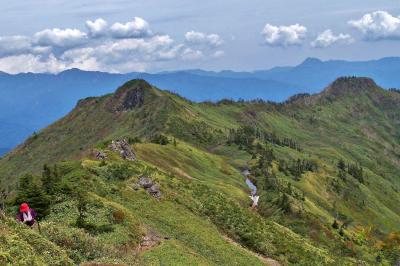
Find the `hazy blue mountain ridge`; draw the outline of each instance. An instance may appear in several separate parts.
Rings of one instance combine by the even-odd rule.
[[[72,69],[56,74],[40,74],[26,73],[11,75],[0,71],[0,136],[1,140],[0,147],[7,149],[15,146],[32,133],[55,121],[70,111],[79,99],[91,96],[98,96],[112,92],[114,88],[129,80],[136,78],[143,78],[161,89],[166,89],[177,93],[193,101],[216,101],[224,98],[249,100],[258,98],[273,101],[283,101],[296,93],[315,93],[320,91],[328,84],[340,76],[365,76],[373,78],[379,85],[385,88],[400,88],[400,58],[392,57],[377,60],[361,62],[351,62],[338,60],[324,61],[313,58],[309,58],[299,65],[292,67],[278,67],[267,70],[261,70],[250,72],[238,72],[227,70],[218,72],[195,69],[191,70],[171,71],[152,74],[146,73],[139,73],[115,74],[101,72]]]

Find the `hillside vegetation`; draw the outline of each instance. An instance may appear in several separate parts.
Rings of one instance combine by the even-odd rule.
[[[0,160],[0,175],[6,215],[2,216],[0,262],[22,265],[57,265],[101,263],[131,265],[392,265],[400,259],[400,141],[400,93],[379,88],[370,78],[338,78],[320,94],[294,96],[282,105],[260,101],[237,101],[224,100],[217,103],[193,103],[177,95],[157,89],[143,80],[133,80],[123,85],[113,94],[80,100],[72,112],[52,125],[33,135],[13,151]],[[40,228],[29,231],[30,237],[20,232],[26,229],[12,221],[16,205],[27,200],[40,214]],[[241,172],[249,169],[249,177],[256,186],[260,200],[257,208],[250,208],[249,189]],[[30,254],[31,261],[24,260],[23,253]],[[13,240],[20,249],[12,246]],[[48,245],[46,252],[40,249]]]

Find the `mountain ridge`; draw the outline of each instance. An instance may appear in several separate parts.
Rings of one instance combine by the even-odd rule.
[[[317,64],[313,65],[313,59],[309,59],[306,69],[302,64],[294,67],[281,67],[265,70],[251,72],[238,72],[228,71],[216,72],[197,70],[181,70],[177,72],[171,71],[151,74],[135,72],[127,74],[115,74],[96,71],[87,72],[76,69],[64,71],[58,74],[36,74],[32,73],[11,75],[7,74],[0,75],[0,110],[2,114],[0,121],[3,126],[0,130],[0,137],[3,141],[2,147],[13,147],[20,143],[23,139],[60,118],[71,110],[79,99],[91,96],[98,96],[112,92],[113,88],[129,80],[136,78],[144,78],[162,89],[166,89],[177,93],[193,101],[216,101],[226,98],[236,100],[240,99],[249,100],[257,98],[270,101],[283,102],[295,94],[304,93],[314,94],[324,89],[326,85],[332,82],[339,76],[367,76],[373,78],[381,87],[392,88],[400,87],[400,81],[397,77],[397,73],[400,69],[399,58],[392,57],[369,61],[351,62],[336,60],[322,61],[317,59]]]
[[[25,174],[40,175],[44,165],[52,165],[62,173],[62,184],[89,182],[90,197],[114,206],[123,206],[125,213],[141,222],[133,229],[123,227],[118,230],[129,230],[135,237],[140,238],[139,227],[148,228],[173,236],[175,243],[183,243],[202,255],[212,251],[214,255],[206,258],[214,262],[222,260],[231,265],[234,256],[223,257],[217,248],[230,247],[214,239],[219,247],[203,247],[210,237],[221,238],[222,233],[250,249],[288,265],[309,265],[310,261],[317,265],[356,265],[362,263],[372,266],[378,255],[384,256],[373,246],[392,232],[398,231],[400,183],[398,179],[400,146],[397,140],[400,124],[400,97],[392,97],[397,93],[380,88],[369,78],[346,77],[337,79],[319,94],[303,96],[292,102],[274,103],[259,101],[227,101],[198,103],[187,100],[176,94],[161,90],[144,80],[138,79],[126,82],[113,93],[81,100],[69,114],[31,137],[0,160],[1,186],[15,187],[20,176]],[[248,191],[240,171],[248,168],[260,199],[256,210],[248,210]],[[126,162],[112,144],[122,139],[135,153],[137,161]],[[56,203],[56,213],[49,216],[46,221],[54,221],[66,208],[62,204],[73,206],[67,189],[61,189],[57,197],[66,197],[66,203]],[[147,177],[158,183],[158,187],[144,191],[136,186]],[[163,252],[186,252],[164,243]],[[359,240],[372,224],[375,229],[369,236],[370,240]],[[214,235],[204,235],[204,223],[215,228]],[[188,228],[189,224],[181,221],[178,214],[196,224],[198,228]],[[157,200],[151,195],[160,190],[166,195]],[[72,217],[65,228],[72,231]],[[181,237],[183,233],[190,233],[190,239]],[[158,252],[157,248],[150,248],[149,253]]]

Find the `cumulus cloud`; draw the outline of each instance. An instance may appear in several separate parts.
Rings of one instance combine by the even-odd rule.
[[[191,31],[190,31],[185,34],[185,39],[188,44],[193,45],[205,45],[214,48],[218,47],[223,44],[223,39],[217,34],[206,34],[201,32]]]
[[[51,54],[48,56],[37,55],[31,54],[22,54],[20,55],[16,55],[4,57],[0,58],[0,70],[10,73],[14,74],[22,72],[26,72],[41,73],[43,72],[56,73],[66,69],[67,66],[61,61]]]
[[[29,38],[25,36],[3,36],[5,37],[0,37],[0,56],[4,56],[18,54],[30,51],[32,47],[30,38]]]
[[[141,38],[150,36],[152,33],[149,26],[148,22],[141,18],[137,17],[136,16],[133,20],[124,24],[118,22],[113,24],[110,29],[110,31],[111,35],[115,38]]]
[[[108,22],[101,18],[99,18],[94,21],[89,21],[91,20],[86,21],[86,26],[88,30],[89,36],[94,37],[100,37],[106,35],[108,30]]]
[[[386,39],[400,40],[400,17],[398,16],[396,17],[385,11],[377,11],[370,13],[366,14],[358,20],[352,20],[347,23],[361,32],[364,36],[364,40],[370,40],[374,41]]]
[[[301,45],[306,37],[307,29],[304,25],[297,24],[286,26],[275,26],[267,23],[261,33],[264,39],[264,43],[267,45],[272,46],[288,47],[289,46]]]
[[[62,60],[75,67],[87,70],[100,70],[114,72],[137,71],[143,71],[143,67],[144,67],[154,62],[177,59],[182,52],[183,46],[179,44],[175,44],[174,40],[168,35],[161,35],[143,39],[138,39],[136,38],[130,39],[110,40],[97,46],[72,49],[65,52],[61,57]],[[140,66],[140,69],[135,68]]]
[[[46,29],[42,31],[35,33],[33,39],[35,44],[42,46],[51,46],[69,48],[67,47],[72,47],[83,44],[87,41],[87,34],[77,29],[63,29],[56,28],[52,29]]]
[[[173,61],[191,61],[206,58],[218,58],[224,55],[222,50],[216,50],[224,41],[216,34],[207,34],[193,31],[186,34],[183,42],[178,43],[166,34],[153,34],[148,23],[143,19],[135,17],[133,21],[125,23],[116,22],[110,26],[104,19],[88,20],[85,24],[87,31],[85,32],[78,29],[46,29],[36,33],[32,37],[24,36],[0,36],[0,70],[11,73],[26,72],[49,72],[54,73],[71,68],[79,68],[85,70],[116,72],[145,71],[151,68],[159,67]]]
[[[336,43],[340,43],[347,44],[353,42],[352,38],[349,34],[345,34],[341,33],[337,35],[336,35],[329,29],[326,30],[319,34],[313,42],[311,42],[311,46],[317,48],[325,48],[330,46]]]

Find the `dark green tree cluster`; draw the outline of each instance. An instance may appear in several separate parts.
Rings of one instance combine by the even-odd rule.
[[[256,154],[258,154],[258,168],[260,168],[271,167],[273,160],[275,160],[276,159],[273,149],[269,147],[265,147],[259,144],[256,149]]]
[[[42,182],[39,177],[29,174],[27,174],[20,177],[17,192],[15,200],[16,205],[20,206],[19,205],[25,202],[29,204],[31,208],[35,210],[37,214],[37,219],[40,220],[44,218],[45,216],[49,214],[51,201],[51,197],[47,193],[45,188]]]
[[[138,143],[142,143],[142,142],[141,138],[137,137],[138,136],[134,137],[129,136],[125,138],[127,139],[127,140],[130,145],[132,145]]]
[[[228,145],[232,143],[238,145],[238,146],[246,149],[247,150],[251,150],[253,146],[253,144],[256,138],[256,135],[257,131],[255,127],[247,126],[242,126],[236,130],[234,129],[230,129],[228,141]]]
[[[43,167],[41,176],[37,176],[30,174],[23,175],[19,180],[17,192],[15,200],[15,204],[18,205],[24,202],[28,203],[37,213],[39,221],[49,214],[51,204],[56,201],[56,197],[58,193],[62,190],[61,185],[61,176],[57,165],[51,166],[45,164]]]
[[[358,180],[360,183],[364,183],[364,179],[363,168],[358,164],[349,164],[348,167],[348,173]]]
[[[190,125],[189,132],[196,140],[198,142],[205,144],[209,144],[214,143],[219,140],[221,136],[224,135],[223,131],[219,129],[214,129],[212,128],[203,121],[199,122],[192,122]]]
[[[250,126],[246,125],[241,127],[237,129],[230,129],[229,134],[228,140],[228,144],[233,143],[250,151],[253,147],[253,144],[256,139],[263,143],[267,143],[276,145],[284,147],[288,147],[294,149],[298,151],[302,151],[301,147],[297,142],[290,138],[285,137],[281,138],[273,132],[268,132],[263,130],[256,126]]]
[[[346,164],[345,161],[342,159],[341,158],[338,162],[337,167],[339,171],[339,173],[338,174],[341,179],[346,180],[347,175],[345,174],[349,174],[359,181],[360,183],[364,183],[364,173],[363,169],[360,164],[350,164],[352,163]]]
[[[157,134],[152,137],[151,142],[156,144],[163,145],[168,145],[170,143],[169,138],[162,134]]]
[[[296,159],[298,160],[294,160],[290,163],[289,163],[285,160],[280,160],[279,163],[279,170],[285,173],[286,174],[291,174],[296,180],[300,180],[301,176],[305,173],[309,171],[314,172],[318,170],[318,165],[315,161],[303,159]]]
[[[43,187],[47,194],[52,196],[56,194],[60,188],[59,186],[60,184],[60,173],[56,164],[52,167],[51,167],[46,164],[43,167],[41,179],[43,186]]]

